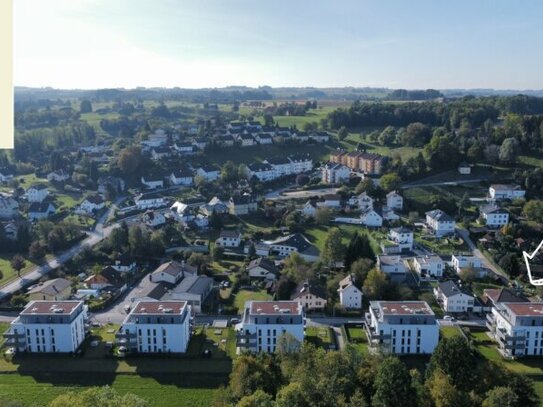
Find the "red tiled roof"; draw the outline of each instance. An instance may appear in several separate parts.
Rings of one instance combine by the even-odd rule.
[[[504,303],[515,315],[520,316],[543,316],[543,303]]]

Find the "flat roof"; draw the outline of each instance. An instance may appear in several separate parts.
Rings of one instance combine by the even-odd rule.
[[[434,313],[427,303],[423,301],[376,301],[377,304],[382,311],[383,315],[418,315],[422,314],[427,315],[434,315]]]
[[[178,314],[182,312],[186,306],[186,301],[141,301],[136,304],[131,314],[146,315]]]
[[[56,315],[63,314],[68,315],[72,313],[76,308],[83,304],[83,301],[31,301],[21,313],[21,315]]]
[[[536,303],[520,303],[503,303],[511,312],[517,316],[543,316],[543,303],[540,302]]]
[[[298,301],[251,301],[249,304],[251,314],[277,315],[282,314],[293,314],[297,315],[302,313],[302,308]]]

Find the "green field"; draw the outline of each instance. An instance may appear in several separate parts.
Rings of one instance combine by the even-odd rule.
[[[0,286],[1,286],[17,278],[17,272],[12,268],[10,263],[13,256],[4,255],[0,257],[0,269],[2,273],[0,280]],[[21,271],[21,276],[28,272],[32,268],[37,264],[27,258],[25,258],[26,262],[25,267]]]
[[[448,339],[456,336],[460,336],[461,334],[460,328],[457,326],[443,326],[441,327],[440,328],[440,333],[441,337],[446,338]]]
[[[333,226],[339,228],[343,234],[343,243],[347,245],[356,231],[360,234],[366,233],[368,236],[373,249],[377,254],[381,251],[379,247],[379,241],[384,238],[384,234],[378,231],[372,231],[363,226],[339,224]],[[322,250],[330,227],[326,226],[313,226],[305,229],[304,234],[319,250]]]
[[[331,335],[331,330],[326,327],[306,327],[305,339],[306,341],[315,345],[315,346],[322,347],[325,349],[330,349],[330,347],[334,345],[334,341]]]
[[[369,345],[367,339],[366,333],[364,332],[364,328],[358,327],[345,327],[346,332],[347,332],[350,339],[349,343],[358,350],[361,354],[365,355],[369,354]]]
[[[241,290],[235,294],[234,305],[237,309],[241,312],[244,308],[246,301],[255,300],[259,300],[266,301],[272,299],[271,295],[267,294],[264,290],[259,291]]]

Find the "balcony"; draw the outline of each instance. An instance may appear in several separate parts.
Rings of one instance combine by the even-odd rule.
[[[255,334],[238,333],[236,336],[236,346],[239,347],[251,348],[256,346],[257,336],[256,332]]]

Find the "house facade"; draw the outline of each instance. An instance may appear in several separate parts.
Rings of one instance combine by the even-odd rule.
[[[321,311],[325,309],[327,302],[325,289],[315,281],[302,281],[296,288],[291,296],[291,300],[299,302],[305,311]]]
[[[426,223],[428,228],[432,230],[436,237],[441,237],[455,233],[455,222],[453,218],[441,210],[437,209],[427,212],[426,213]]]
[[[361,290],[357,288],[354,284],[354,277],[351,275],[349,275],[340,281],[338,290],[340,303],[343,308],[348,309],[362,309],[362,299],[363,295]]]
[[[462,289],[453,281],[449,280],[450,281],[440,282],[438,286],[434,288],[434,295],[437,301],[445,312],[452,313],[464,313],[473,311],[475,302],[474,296]]]

